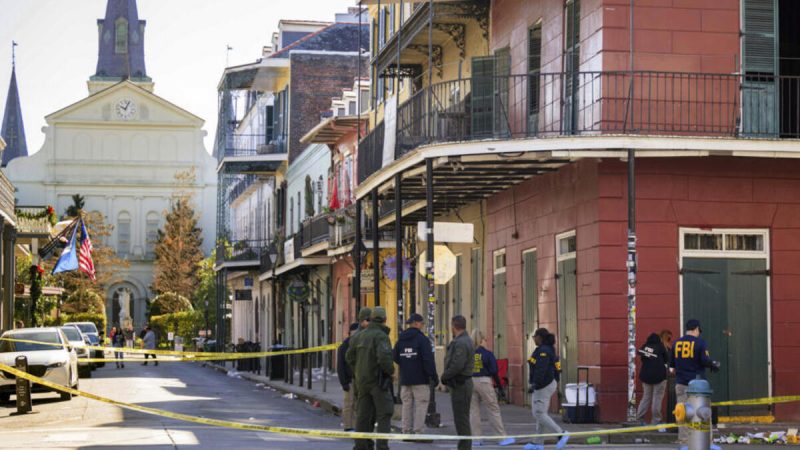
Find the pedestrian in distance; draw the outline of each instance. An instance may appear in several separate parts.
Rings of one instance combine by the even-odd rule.
[[[444,363],[444,368],[440,381],[449,388],[456,431],[459,436],[471,436],[470,417],[470,407],[473,389],[474,347],[472,340],[466,330],[467,324],[465,317],[457,314],[451,320],[451,330],[454,338],[447,346]],[[473,441],[461,438],[458,442],[458,450],[471,450]]]
[[[347,363],[353,369],[355,391],[357,395],[356,408],[356,432],[368,432],[389,433],[394,407],[393,397],[391,392],[393,380],[393,370],[392,349],[389,337],[389,328],[384,325],[386,321],[386,310],[380,306],[372,310],[368,327],[360,331],[351,338],[345,357]],[[372,448],[372,440],[358,439],[355,442],[355,450],[367,450]],[[375,440],[375,447],[379,450],[385,450],[389,448],[387,440]]]
[[[156,346],[156,337],[154,332],[149,325],[145,328],[145,332],[142,345],[144,349],[155,350]],[[144,353],[145,361],[142,365],[147,365],[148,363],[147,359],[150,357],[154,360],[155,366],[158,366],[158,362],[155,353]]]
[[[337,374],[339,381],[344,393],[343,397],[342,415],[341,413],[344,431],[353,431],[355,428],[355,397],[351,385],[353,378],[352,370],[346,362],[345,356],[349,346],[350,337],[359,329],[359,323],[355,322],[349,326],[349,335],[342,343],[337,351]]]
[[[474,365],[472,377],[473,387],[470,409],[470,422],[472,435],[483,436],[481,428],[481,405],[485,406],[487,411],[490,425],[495,436],[505,436],[506,432],[503,423],[497,396],[493,383],[496,378],[499,383],[497,361],[494,354],[486,348],[486,340],[483,331],[476,329],[470,335],[475,346],[474,357]],[[499,446],[511,445],[516,442],[514,438],[505,438],[500,441]],[[475,441],[474,445],[483,445],[482,441]]]
[[[559,362],[555,350],[555,336],[545,328],[538,328],[534,334],[534,342],[536,346],[528,361],[529,367],[529,380],[531,396],[531,405],[534,422],[533,434],[540,434],[543,428],[547,428],[550,432],[562,435],[555,446],[560,450],[568,443],[569,435],[548,415],[548,410],[552,397],[558,389]],[[524,450],[541,450],[543,446],[543,438],[536,438],[533,442],[525,445]]]
[[[700,322],[695,319],[691,319],[686,322],[686,334],[674,342],[670,366],[675,369],[676,383],[675,387],[676,399],[678,403],[685,403],[688,397],[686,392],[690,381],[699,378],[705,378],[705,369],[708,368],[713,372],[719,371],[720,363],[711,359],[705,342],[700,336],[702,332]],[[679,427],[679,443],[687,444],[690,433],[688,427]]]
[[[125,338],[123,333],[121,330],[117,330],[115,326],[110,333],[112,346],[117,349],[124,347],[125,343]],[[117,369],[124,368],[124,352],[114,350],[114,356]]]
[[[133,328],[131,324],[127,324],[129,325],[122,331],[125,343],[125,347],[129,348],[133,348],[134,346],[134,340],[135,334]]]
[[[642,362],[639,376],[643,390],[643,395],[637,411],[636,420],[643,424],[647,411],[651,409],[651,421],[653,425],[660,424],[662,420],[662,404],[666,388],[669,362],[669,353],[660,336],[655,333],[651,333],[644,344],[640,348],[638,352]]]
[[[425,420],[430,399],[430,387],[439,385],[439,380],[436,371],[432,342],[422,331],[424,320],[420,314],[413,313],[405,323],[410,326],[399,335],[398,339],[393,352],[394,362],[399,366],[402,407],[402,430],[404,434],[422,434],[424,430]]]

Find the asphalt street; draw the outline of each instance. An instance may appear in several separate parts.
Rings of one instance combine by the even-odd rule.
[[[81,397],[61,402],[56,394],[34,394],[34,414],[13,417],[14,404],[0,405],[0,449],[106,449],[171,449],[175,448],[234,449],[351,449],[352,441],[323,440],[259,432],[235,430],[195,424],[136,412]],[[253,383],[189,363],[162,363],[157,367],[127,364],[126,369],[117,369],[110,365],[96,371],[91,379],[81,379],[81,390],[118,400],[190,415],[257,424],[305,428],[340,429],[339,418],[303,401],[285,398],[279,393]],[[411,450],[454,448],[454,443],[423,444],[395,442],[390,447]],[[624,446],[628,450],[641,449],[672,448],[661,446]]]

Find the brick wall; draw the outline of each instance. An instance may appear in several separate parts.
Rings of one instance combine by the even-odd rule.
[[[290,164],[307,147],[299,142],[300,138],[320,122],[320,114],[330,109],[332,97],[341,97],[342,89],[352,89],[354,81],[358,73],[358,62],[359,58],[355,55],[301,53],[295,52],[290,55],[291,63],[290,88],[290,107],[289,160]],[[367,58],[361,58],[362,67],[361,74],[368,73]]]

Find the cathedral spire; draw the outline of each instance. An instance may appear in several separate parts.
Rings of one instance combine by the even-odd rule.
[[[12,71],[0,134],[6,142],[6,147],[2,154],[2,167],[5,167],[12,158],[28,156],[26,140],[15,69],[15,48],[18,44],[12,40]]]
[[[91,77],[91,81],[120,81],[126,79],[142,82],[151,82],[150,78],[146,75],[144,52],[144,34],[146,22],[138,19],[138,14],[136,0],[108,0],[106,10],[105,18],[98,20],[99,44],[98,61],[95,75]]]

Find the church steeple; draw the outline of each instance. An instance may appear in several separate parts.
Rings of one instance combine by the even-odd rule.
[[[151,79],[147,75],[145,66],[144,47],[144,34],[146,22],[139,19],[138,14],[136,0],[107,0],[105,19],[98,19],[99,45],[98,60],[96,73],[90,78],[91,82],[116,82],[126,79],[136,82],[150,83]]]
[[[12,70],[11,77],[0,134],[7,145],[5,149],[2,153],[2,167],[6,166],[11,159],[18,157],[23,157],[28,156],[27,147],[22,114],[15,69],[15,48],[18,44],[12,41]]]

